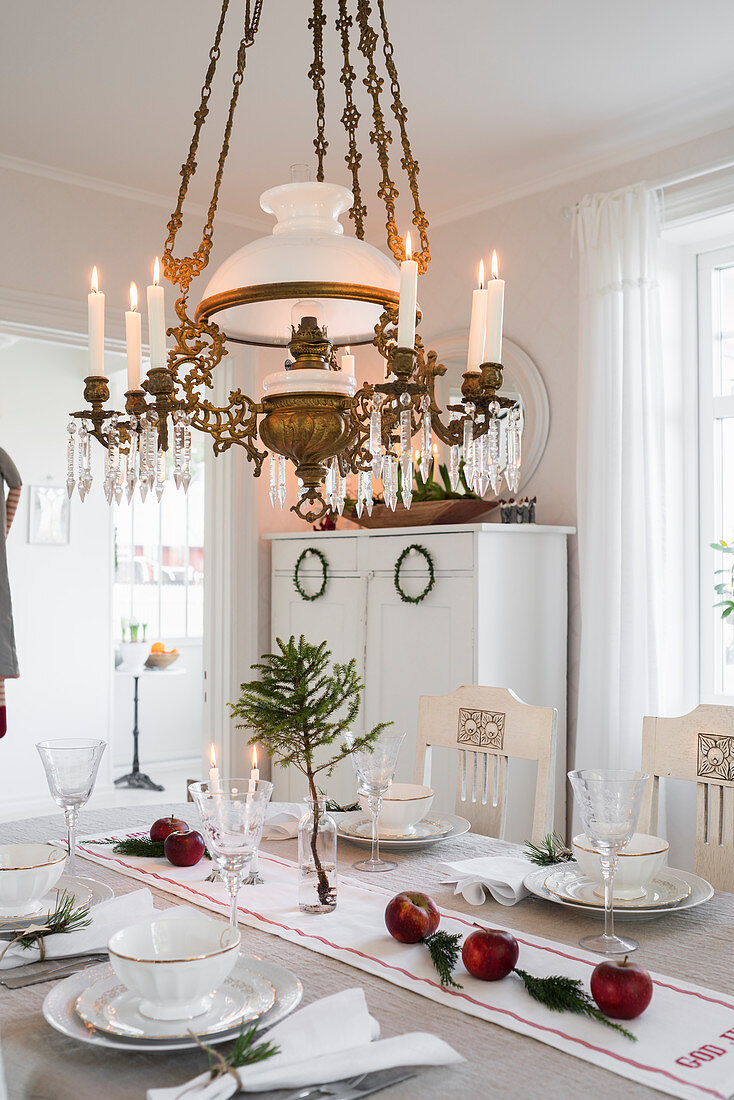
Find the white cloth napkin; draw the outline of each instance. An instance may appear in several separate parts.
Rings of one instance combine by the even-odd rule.
[[[274,803],[267,807],[265,823],[263,830],[263,840],[282,840],[296,838],[299,823],[305,812],[305,806],[297,803]]]
[[[442,881],[455,884],[455,894],[461,894],[470,905],[481,905],[489,893],[500,904],[507,906],[514,905],[529,894],[523,883],[525,876],[536,867],[531,861],[524,857],[499,856],[473,858],[468,860],[442,863],[441,868],[445,875]]]
[[[149,889],[142,889],[100,903],[90,909],[91,924],[79,930],[45,936],[45,958],[51,958],[106,951],[109,938],[120,929],[144,919],[150,919],[153,915],[153,900]],[[36,945],[26,949],[18,943],[13,943],[5,952],[0,962],[0,969],[6,969],[40,960],[40,948]],[[35,923],[43,925],[45,914]],[[0,941],[0,952],[5,945]],[[169,916],[173,910],[168,910],[165,915]]]
[[[233,1075],[227,1074],[212,1080],[209,1071],[177,1088],[151,1089],[147,1090],[147,1100],[227,1100],[238,1091],[255,1092],[285,1088],[297,1088],[350,1078],[359,1074],[402,1066],[454,1064],[463,1061],[462,1057],[440,1038],[426,1033],[414,1033],[379,1041],[379,1023],[369,1015],[363,989],[352,988],[319,1000],[296,1012],[266,1032],[263,1038],[278,1045],[280,1052],[271,1058],[238,1070],[239,1086]]]

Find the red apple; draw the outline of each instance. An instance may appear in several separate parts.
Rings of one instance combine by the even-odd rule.
[[[610,960],[599,963],[593,971],[590,983],[591,994],[600,1010],[606,1015],[614,1019],[627,1020],[634,1019],[643,1013],[652,999],[653,985],[649,972],[642,967],[627,961],[626,956],[623,961]]]
[[[485,981],[494,981],[506,977],[516,965],[519,954],[519,948],[516,939],[508,932],[503,930],[479,928],[465,939],[462,949],[462,960],[465,967],[472,976]]]
[[[164,842],[164,852],[167,859],[173,864],[181,867],[194,866],[200,861],[204,854],[205,848],[205,842],[203,836],[196,830],[175,832],[168,835]]]
[[[178,819],[172,814],[170,817],[162,818],[155,821],[150,829],[150,837],[151,841],[158,842],[165,841],[168,835],[175,832],[184,832],[188,831],[189,827],[185,821]]]
[[[406,891],[394,896],[387,905],[385,912],[385,922],[390,935],[401,943],[417,943],[435,932],[440,922],[439,910],[431,898],[426,894],[415,891]]]

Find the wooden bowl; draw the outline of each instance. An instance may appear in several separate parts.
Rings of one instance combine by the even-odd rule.
[[[167,668],[179,658],[180,653],[150,653],[145,662],[145,667],[152,669],[156,669],[163,670]]]
[[[383,528],[416,527],[435,525],[469,523],[499,506],[497,501],[449,499],[445,500],[414,502],[409,510],[404,508],[400,502],[393,512],[384,504],[375,504],[370,517],[365,510],[358,519],[355,508],[345,507],[344,517],[364,528]]]

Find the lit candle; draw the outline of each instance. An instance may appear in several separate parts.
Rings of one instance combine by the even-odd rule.
[[[128,390],[132,391],[140,389],[141,357],[141,316],[137,309],[137,287],[133,281],[130,285],[130,310],[125,312],[128,385]]]
[[[485,276],[483,260],[480,260],[478,272],[478,287],[473,291],[467,363],[467,371],[477,373],[483,360],[487,314],[488,291],[485,287]]]
[[[345,352],[341,359],[341,371],[346,374],[355,375],[355,356],[350,353],[350,347],[346,345]]]
[[[212,741],[210,748],[210,765],[209,776],[210,790],[215,791],[219,789],[219,770],[216,764],[216,752],[214,743]]]
[[[496,250],[492,252],[492,277],[487,288],[488,297],[483,362],[500,364],[502,351],[503,313],[505,281],[498,278],[498,266]]]
[[[92,268],[91,279],[91,288],[88,298],[88,376],[104,376],[104,322],[105,296],[98,288],[98,271],[96,265]]]
[[[257,766],[257,753],[256,746],[253,745],[252,756],[252,765],[249,783],[249,791],[252,792],[255,790],[255,786],[260,777],[259,774],[259,770]]]
[[[158,257],[155,258],[153,283],[147,287],[148,322],[151,369],[165,367],[167,359],[166,350],[165,299],[164,288],[159,285],[160,273],[160,266]]]
[[[397,343],[398,347],[413,349],[415,342],[415,323],[417,303],[417,291],[418,263],[412,259],[412,247],[409,231],[406,235],[405,253],[406,257],[401,263],[400,276],[400,292]]]

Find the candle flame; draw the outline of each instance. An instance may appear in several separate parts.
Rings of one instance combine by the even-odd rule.
[[[492,253],[491,268],[492,279],[499,279],[497,252],[494,249]]]
[[[408,231],[406,234],[405,249],[405,260],[412,260],[412,245],[410,232]]]
[[[90,286],[93,293],[98,293],[99,289],[98,280],[98,270],[96,265],[94,265],[92,270]]]
[[[478,287],[480,290],[484,289],[485,279],[485,272],[483,259],[481,259],[479,264],[478,273]]]
[[[438,448],[436,443],[432,443],[432,452],[434,456],[436,456],[438,452]]]
[[[212,768],[216,768],[216,751],[214,743],[212,741],[210,748],[210,764]]]
[[[351,354],[350,350],[350,346],[345,346],[345,350],[344,353],[345,355],[349,355]]]
[[[419,464],[420,460],[420,452],[417,448],[414,452],[414,460],[416,464]]]
[[[156,256],[153,269],[153,277],[154,285],[158,286],[160,278],[160,265],[159,258]]]
[[[257,749],[255,745],[253,745],[252,754],[252,768],[256,770],[258,766]]]
[[[130,307],[132,311],[136,311],[138,302],[137,288],[135,283],[131,281],[130,288]]]

